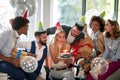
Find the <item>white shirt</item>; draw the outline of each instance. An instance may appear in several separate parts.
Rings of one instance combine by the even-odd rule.
[[[16,42],[14,40],[16,39],[14,35],[14,31],[15,30],[6,30],[8,31],[4,31],[4,32],[0,34],[0,54],[2,54],[7,57],[11,57],[11,50],[12,50],[14,46],[14,42]],[[16,37],[19,37],[16,31],[15,34],[16,32]]]
[[[76,38],[71,35],[71,31],[70,31],[67,37],[67,42],[72,43],[75,39]]]
[[[28,52],[30,52],[31,48],[31,44],[32,46],[31,41],[19,41],[17,44],[18,49],[19,48],[22,48],[27,49]],[[36,51],[35,52],[36,56],[37,54],[36,58],[38,61],[41,60],[41,59],[43,55],[43,51],[45,47],[46,46],[42,46],[40,49],[37,43],[36,42],[35,40]]]

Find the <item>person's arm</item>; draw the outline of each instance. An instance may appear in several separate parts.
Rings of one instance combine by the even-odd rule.
[[[66,43],[66,49],[69,53],[70,52],[71,46],[69,43]]]
[[[64,61],[69,67],[69,64],[73,63],[72,59],[73,60],[72,58],[68,59],[64,59]],[[70,53],[71,45],[68,43],[66,43],[66,51],[67,49],[68,53],[72,54]]]
[[[7,57],[1,54],[3,53],[0,53],[0,54],[0,59],[6,62],[8,62],[12,64],[16,67],[20,67],[20,60],[12,58],[13,57]]]
[[[109,54],[109,51],[106,38],[104,39],[105,43],[105,51],[102,56],[103,58],[107,59]]]
[[[55,34],[56,28],[57,27],[51,27],[46,29],[47,35],[54,34]]]
[[[20,65],[20,61],[16,59],[9,57],[4,56],[2,52],[1,51],[2,51],[4,47],[6,47],[7,42],[8,44],[9,38],[7,35],[10,33],[4,32],[1,34],[0,33],[0,59],[3,61],[8,62],[12,64],[17,67],[21,66]]]
[[[56,54],[58,53],[55,53],[55,50],[54,45],[51,44],[49,47],[52,60],[55,64],[59,62],[60,61],[57,57]]]
[[[117,42],[119,43],[112,45],[114,46],[115,45],[117,49],[116,49],[115,53],[116,52],[114,56],[113,55],[111,59],[112,61],[116,61],[120,60],[120,41]]]
[[[102,48],[101,54],[98,56],[100,57],[104,54],[105,50],[105,46],[104,35],[102,33],[98,38],[100,42],[103,47]]]
[[[85,37],[90,38],[89,33],[88,35],[87,24],[84,25]]]
[[[31,56],[36,57],[36,54],[34,54],[30,53],[32,43],[31,45],[31,41],[20,41],[18,42],[17,43],[17,48],[23,48],[28,50],[27,55],[27,56]]]

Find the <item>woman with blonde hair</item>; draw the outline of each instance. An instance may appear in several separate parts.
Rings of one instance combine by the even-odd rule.
[[[68,68],[68,66],[71,62],[72,64],[72,58],[61,58],[61,54],[65,53],[69,54],[70,49],[70,45],[66,40],[66,36],[65,32],[61,29],[56,31],[54,40],[52,44],[50,44],[49,49],[50,49],[50,53],[52,58],[52,64],[50,72],[50,76],[53,78],[58,79],[62,79],[60,80],[67,78],[67,80],[74,80],[74,77],[72,73],[71,69]]]

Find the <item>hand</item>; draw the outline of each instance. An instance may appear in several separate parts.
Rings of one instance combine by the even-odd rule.
[[[113,62],[112,61],[111,58],[108,62],[109,63]]]
[[[18,59],[12,58],[11,56],[10,61],[11,65],[12,64],[16,67],[20,67],[20,60]]]
[[[62,48],[62,44],[58,44],[59,49],[61,49]]]
[[[36,58],[37,55],[33,54],[28,52],[27,55],[27,56],[31,56]]]
[[[85,24],[84,26],[84,30],[87,34],[87,24]]]

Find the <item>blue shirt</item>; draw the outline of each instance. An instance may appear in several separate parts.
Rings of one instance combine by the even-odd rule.
[[[118,37],[118,38],[114,40],[110,38],[105,38],[105,54],[104,52],[103,56],[106,60],[110,60],[111,59],[113,61],[118,61],[119,58],[120,60],[120,37]]]
[[[14,34],[14,30],[6,30],[8,31],[4,31],[4,32],[0,34],[0,54],[2,54],[7,57],[11,57],[11,50],[12,50],[14,46],[14,42],[16,41],[13,41],[18,37],[19,37],[16,31],[15,30],[16,36],[16,38],[15,38]]]

